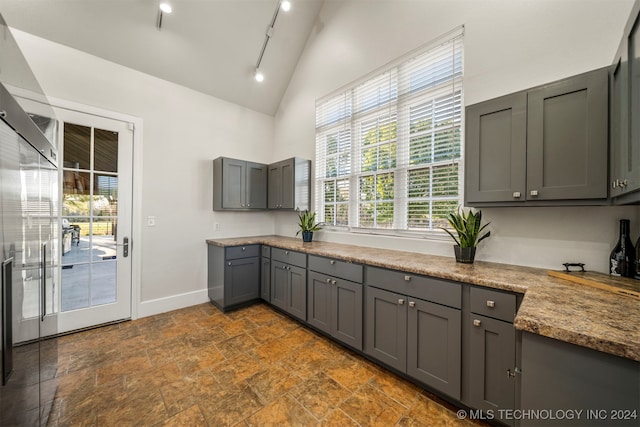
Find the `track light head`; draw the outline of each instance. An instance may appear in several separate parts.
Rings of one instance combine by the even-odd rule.
[[[264,79],[264,74],[258,69],[256,69],[254,76],[255,80],[258,82],[262,82]]]
[[[291,2],[288,0],[282,0],[280,4],[281,7],[284,12],[288,12],[291,8]]]

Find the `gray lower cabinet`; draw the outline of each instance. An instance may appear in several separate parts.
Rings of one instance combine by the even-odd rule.
[[[364,347],[365,353],[389,366],[406,373],[407,335],[407,315],[406,296],[369,286],[365,286],[365,338]]]
[[[461,310],[369,286],[365,287],[365,352],[380,361],[456,399],[460,399],[461,381]]]
[[[465,346],[463,352],[465,367],[463,379],[464,403],[473,408],[480,409],[488,415],[512,426],[514,420],[505,411],[515,409],[518,384],[517,369],[518,364],[516,331],[513,324],[517,308],[518,297],[512,293],[471,286],[468,288],[469,302],[468,311],[464,315]]]
[[[276,306],[301,320],[306,321],[306,306],[307,302],[306,291],[307,287],[306,280],[306,269],[298,266],[287,264],[272,258],[271,263],[271,303]]]
[[[268,168],[268,209],[310,210],[310,207],[311,161],[299,158],[291,158],[269,165]]]
[[[362,350],[362,292],[363,285],[321,273],[310,271],[308,277],[308,284],[307,295],[308,299],[307,310],[307,323],[330,335],[336,339],[358,350]]]
[[[213,195],[213,210],[267,209],[267,165],[235,159],[220,157],[213,161],[214,178]]]
[[[522,419],[521,427],[536,426],[638,426],[640,422],[640,362],[624,358],[538,335],[524,332],[522,336],[522,390],[521,407],[523,411],[545,411],[552,414],[569,414],[572,418],[565,416],[545,419],[541,417]]]
[[[624,31],[610,74],[610,194],[616,204],[636,203],[640,201],[640,26],[640,2],[636,2]]]
[[[483,410],[500,420],[500,410],[515,410],[515,401],[516,383],[514,379],[516,362],[515,347],[515,329],[511,323],[473,314],[466,317],[468,323],[467,328],[469,332],[468,345],[465,356],[469,362],[468,376],[463,380],[468,383],[469,396],[465,403],[474,408]],[[510,419],[503,422],[510,423]]]
[[[270,282],[271,284],[271,258],[270,254],[271,248],[267,246],[262,246],[261,268],[260,283],[260,298],[268,302],[270,301],[271,297]]]
[[[212,303],[224,311],[233,308],[252,302],[260,297],[260,259],[259,255],[260,245],[254,245],[231,247],[224,248],[208,244],[208,295]]]
[[[607,69],[599,69],[545,85],[470,106],[466,110],[466,137],[465,204],[472,206],[487,206],[607,204],[608,190],[608,84]]]

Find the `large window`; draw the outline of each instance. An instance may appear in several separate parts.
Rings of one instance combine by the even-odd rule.
[[[459,29],[437,41],[337,93],[318,101],[316,107],[316,210],[321,220],[328,226],[399,231],[430,231],[447,225],[446,216],[461,204],[461,192],[463,104],[463,30]]]

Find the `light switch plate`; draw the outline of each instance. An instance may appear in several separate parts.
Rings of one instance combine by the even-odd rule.
[[[154,227],[156,225],[155,220],[156,220],[155,216],[148,216],[147,219],[147,226],[152,227]]]

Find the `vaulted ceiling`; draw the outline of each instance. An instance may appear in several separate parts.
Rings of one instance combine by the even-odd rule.
[[[286,89],[324,0],[293,0],[290,12],[280,10],[260,67],[266,79],[260,84],[253,79],[256,63],[265,38],[266,31],[280,0],[170,0],[174,13],[163,15],[161,30],[156,27],[159,0],[0,0],[0,12],[9,26],[86,52],[114,62],[269,115],[274,115]]]

